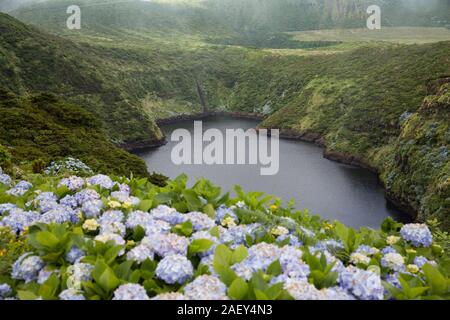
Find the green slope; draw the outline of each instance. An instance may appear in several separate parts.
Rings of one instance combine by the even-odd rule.
[[[139,176],[148,176],[146,165],[139,157],[130,154],[114,145],[109,139],[95,116],[77,105],[65,103],[51,94],[40,94],[27,97],[19,97],[0,89],[0,144],[7,148],[8,152],[12,154],[14,163],[19,164],[36,160],[41,160],[46,163],[61,157],[72,156],[78,158],[96,170],[105,173],[129,176],[131,172]]]

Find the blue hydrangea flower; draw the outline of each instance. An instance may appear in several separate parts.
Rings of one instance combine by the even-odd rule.
[[[125,284],[120,286],[115,290],[113,300],[127,300],[125,301],[136,300],[141,301],[145,300],[149,300],[149,298],[146,292],[145,288],[138,284]]]
[[[314,246],[314,250],[322,251],[327,250],[332,250],[343,249],[344,247],[343,243],[340,240],[339,242],[335,240],[331,239],[332,240],[324,240],[320,241]]]
[[[118,234],[112,233],[104,233],[97,235],[94,239],[95,241],[99,241],[105,243],[109,241],[114,241],[116,245],[125,245],[126,241]],[[118,255],[122,255],[124,253],[122,252]]]
[[[6,203],[4,204],[0,204],[0,215],[2,215],[9,212],[10,211],[18,207],[14,204],[10,203]]]
[[[402,288],[398,277],[400,273],[396,272],[392,274],[387,274],[384,278],[385,281],[397,288],[400,289]]]
[[[0,225],[8,227],[12,230],[17,233],[22,232],[28,227],[40,219],[40,215],[36,212],[32,211],[25,211],[19,208],[15,208],[10,211],[9,215],[4,217],[0,222]]]
[[[153,220],[152,216],[147,212],[141,211],[137,210],[139,211],[134,211],[128,214],[127,219],[125,224],[126,228],[134,230],[136,227],[140,226],[143,228],[151,221]]]
[[[303,243],[295,236],[291,234],[286,234],[288,235],[282,235],[278,237],[276,241],[279,243],[281,243],[285,241],[287,239],[289,239],[289,245],[291,246],[298,247],[302,247],[303,245]]]
[[[59,206],[51,210],[40,216],[39,221],[39,222],[43,223],[48,224],[54,223],[61,224],[68,222],[77,223],[78,221],[78,217],[75,211],[71,208],[60,205],[57,205]]]
[[[175,301],[179,300],[183,301],[188,299],[182,294],[177,292],[170,292],[168,293],[163,293],[151,298],[151,300],[162,301]]]
[[[178,212],[174,209],[163,205],[161,205],[156,208],[151,210],[151,214],[154,219],[161,220],[165,221],[172,225],[176,225],[184,223],[186,220],[186,216]]]
[[[388,246],[384,248],[381,251],[381,252],[384,256],[385,255],[389,253],[398,253],[396,249],[390,246]]]
[[[228,228],[228,229],[221,228],[220,239],[220,243],[230,243],[236,245],[238,245],[246,243],[246,237],[249,236],[254,240],[254,234],[253,234],[256,229],[260,227],[260,225],[255,223],[256,224],[244,225],[240,225]]]
[[[3,174],[0,173],[0,184],[6,185],[9,186],[11,185],[12,181],[11,177],[9,175]]]
[[[140,199],[136,197],[130,196],[129,197],[129,193],[120,191],[116,191],[111,193],[111,198],[113,198],[119,201],[120,202],[125,203],[125,202],[129,203],[134,206],[138,205],[140,203]]]
[[[39,271],[39,272],[37,280],[37,283],[42,285],[43,284],[47,281],[50,276],[56,271],[52,270],[46,270],[46,268],[44,268]]]
[[[207,230],[211,229],[215,226],[215,222],[213,219],[209,218],[206,214],[198,212],[190,212],[185,215],[185,216],[187,220],[191,221],[193,228],[194,231]]]
[[[103,202],[102,201],[97,199],[94,199],[83,203],[82,207],[82,211],[83,211],[86,218],[95,218],[99,216],[104,206]]]
[[[157,233],[159,234],[148,235],[146,240],[158,256],[163,257],[176,254],[183,255],[185,256],[187,254],[187,250],[190,243],[188,239],[184,237],[171,233],[167,234],[163,234]]]
[[[153,260],[154,258],[154,253],[150,245],[147,241],[145,237],[139,245],[135,247],[127,253],[127,257],[126,255],[127,260],[133,260],[138,262],[141,263],[148,259]]]
[[[32,184],[26,181],[21,181],[12,188],[7,191],[6,190],[6,194],[13,196],[19,197],[24,195],[26,193],[33,187]]]
[[[284,283],[284,289],[296,300],[324,300],[325,298],[323,294],[311,284],[306,281],[307,280],[301,279],[292,279],[288,278]]]
[[[435,261],[431,261],[426,258],[422,256],[416,256],[414,260],[414,264],[418,266],[420,268],[422,268],[425,264],[429,264],[433,266],[437,266],[437,263]]]
[[[184,294],[188,300],[228,300],[227,294],[227,288],[224,283],[221,282],[219,278],[209,275],[202,275],[194,280],[194,281],[186,285],[184,289]]]
[[[83,188],[85,184],[85,180],[82,178],[76,176],[72,176],[68,178],[64,178],[59,182],[58,187],[59,188],[64,186],[68,188],[71,191],[75,191]]]
[[[234,221],[238,222],[239,221],[238,218],[232,209],[223,205],[216,209],[216,223],[220,225],[227,216],[231,217]]]
[[[98,219],[99,223],[102,224],[120,223],[124,220],[124,215],[122,211],[116,210],[108,210]]]
[[[375,273],[371,271],[367,271],[350,266],[344,271],[339,274],[339,280],[340,287],[352,293],[356,297],[362,300],[383,300],[384,288],[382,284],[380,276]]]
[[[0,284],[0,300],[4,299],[8,297],[12,294],[12,289],[9,285],[5,283],[6,284]]]
[[[417,247],[421,246],[428,247],[432,244],[433,238],[431,232],[428,227],[424,224],[407,224],[402,227],[400,231],[402,237],[405,241],[412,242],[413,246]]]
[[[101,187],[105,189],[112,189],[114,185],[114,183],[111,178],[105,175],[99,174],[98,174],[87,179],[88,184],[91,185],[96,185]]]
[[[324,300],[336,300],[341,301],[356,300],[354,296],[350,294],[345,290],[339,287],[330,287],[332,288],[327,288],[321,291],[324,294],[325,298]]]
[[[39,273],[44,266],[44,263],[40,257],[34,256],[30,253],[25,253],[13,264],[11,276],[14,279],[19,280],[23,280],[27,283],[32,281],[37,280]]]
[[[81,290],[81,283],[89,281],[93,278],[91,274],[94,268],[94,266],[90,264],[86,263],[76,263],[68,267],[66,272],[68,276],[66,283],[69,289],[77,290]]]
[[[82,258],[85,256],[85,252],[77,247],[78,246],[73,246],[66,255],[65,257],[66,261],[72,264],[76,263],[77,262]]]
[[[75,196],[70,195],[66,195],[63,199],[60,200],[60,204],[71,208],[74,209],[78,206],[78,202]]]
[[[174,283],[183,284],[193,276],[193,267],[191,261],[182,255],[176,254],[167,256],[160,261],[156,269],[156,276],[160,279],[164,281],[169,284],[176,284]]]
[[[79,301],[86,300],[86,298],[77,290],[71,289],[67,289],[63,291],[58,296],[60,300]]]
[[[356,250],[355,252],[358,253],[364,254],[368,256],[374,255],[375,254],[379,252],[379,250],[373,247],[372,247],[365,245],[360,245]]]
[[[310,269],[308,265],[304,263],[301,259],[303,253],[301,250],[291,246],[286,246],[281,249],[281,252],[279,260],[284,274],[289,277],[293,279],[306,279],[310,273]]]
[[[94,190],[90,189],[83,189],[74,195],[74,196],[77,201],[79,206],[81,206],[86,202],[93,200],[97,200],[100,199],[100,195]]]

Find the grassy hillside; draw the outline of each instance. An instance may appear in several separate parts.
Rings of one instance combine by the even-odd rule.
[[[96,170],[105,173],[129,176],[131,172],[138,176],[148,176],[146,165],[139,157],[130,154],[114,145],[107,136],[103,129],[99,120],[92,114],[77,105],[65,103],[51,94],[40,94],[27,97],[19,97],[0,89],[0,144],[10,153],[15,164],[21,164],[32,161],[42,161],[43,165],[47,164],[52,160],[62,157],[75,156]]]
[[[428,86],[428,95],[420,109],[415,113],[405,113],[401,118],[401,133],[399,137],[389,150],[384,151],[387,157],[382,164],[382,178],[387,188],[387,192],[393,197],[404,203],[419,209],[419,217],[423,219],[432,217],[444,222],[443,229],[450,229],[450,221],[449,217],[450,207],[450,78],[446,78],[430,82]]]
[[[161,133],[152,120],[144,117],[137,105],[118,88],[119,83],[112,78],[104,62],[103,56],[113,54],[87,46],[83,46],[61,38],[43,33],[18,21],[7,15],[0,13],[0,86],[16,93],[37,92],[49,91],[84,106],[100,118],[112,138],[120,143],[140,139],[161,139]]]

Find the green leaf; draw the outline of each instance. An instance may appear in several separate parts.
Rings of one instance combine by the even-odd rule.
[[[192,256],[198,253],[204,253],[208,251],[214,244],[214,242],[210,240],[206,239],[194,239],[188,248],[188,256]]]
[[[50,232],[46,231],[40,231],[42,232],[38,232],[35,236],[36,240],[43,246],[44,246],[48,248],[53,248],[59,245],[59,239],[54,235]]]
[[[448,293],[449,287],[449,280],[444,277],[438,270],[438,269],[429,264],[425,264],[422,269],[428,285],[429,285],[431,294],[438,295],[443,295]]]
[[[222,244],[221,244],[216,247],[214,255],[214,261],[222,265],[228,266],[232,264],[233,254],[233,253],[226,245]]]
[[[241,262],[248,257],[248,251],[246,247],[242,245],[239,245],[234,251],[232,255],[232,264],[240,263]]]
[[[270,300],[268,296],[262,291],[258,289],[254,289],[254,292],[257,300]]]
[[[96,282],[104,291],[108,293],[110,292],[119,286],[120,282],[116,276],[114,272],[104,261],[98,260],[96,264],[92,273],[93,278]]]
[[[153,204],[153,200],[149,199],[145,199],[147,200],[141,200],[141,202],[139,204],[139,210],[146,212],[147,212],[151,209]]]
[[[182,192],[184,199],[185,199],[189,210],[192,211],[200,211],[203,206],[203,204],[202,202],[195,191],[191,190],[185,190]]]
[[[267,274],[274,276],[278,276],[278,275],[282,274],[282,268],[279,260],[276,260],[269,266],[267,270]]]
[[[215,219],[216,212],[213,205],[212,204],[208,204],[203,207],[203,212],[209,216],[210,218]]]
[[[17,290],[17,295],[20,300],[35,300],[39,297],[34,293],[30,291],[18,290]]]
[[[234,300],[243,300],[247,296],[249,288],[247,283],[241,278],[237,277],[232,283],[228,289],[228,296],[232,298]]]

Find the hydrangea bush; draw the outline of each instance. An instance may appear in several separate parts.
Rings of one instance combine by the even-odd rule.
[[[0,241],[0,255],[5,257],[12,243],[21,243],[22,252],[5,268],[0,269],[0,299],[49,299],[74,300],[97,299],[130,300],[191,300],[263,299],[334,300],[429,299],[449,299],[448,234],[425,224],[400,224],[388,218],[379,230],[363,228],[356,231],[338,222],[325,221],[304,211],[295,211],[292,204],[283,207],[281,200],[256,192],[246,193],[237,186],[235,199],[222,194],[220,188],[205,180],[200,180],[191,188],[187,187],[187,177],[183,175],[161,187],[153,185],[145,179],[120,178],[101,175],[81,176],[32,176],[26,181],[16,181],[3,175],[0,184],[0,230],[9,236]]]

